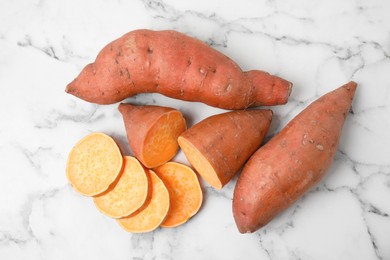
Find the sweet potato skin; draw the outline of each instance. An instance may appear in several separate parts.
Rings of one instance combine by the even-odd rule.
[[[220,189],[232,179],[238,172],[247,160],[256,150],[259,147],[268,131],[272,118],[272,110],[257,109],[259,110],[237,110],[211,116],[196,124],[180,135],[179,142],[184,153],[191,163],[191,159],[182,145],[180,140],[183,138],[191,142],[196,148],[211,165],[218,177],[220,184],[217,185],[210,183],[215,189]],[[197,165],[193,165],[199,174],[204,178],[202,170],[197,168]]]
[[[233,215],[238,228],[241,233],[253,232],[264,226],[278,214],[299,199],[305,192],[316,184],[322,179],[332,162],[338,146],[339,139],[345,119],[349,111],[356,87],[356,83],[351,82],[321,97],[311,104],[287,124],[285,128],[251,156],[244,168],[236,184],[233,199]]]
[[[285,80],[262,71],[255,70],[243,72],[234,61],[200,41],[181,33],[170,30],[164,31],[136,30],[128,33],[110,43],[101,50],[94,63],[88,64],[81,72],[77,78],[65,87],[67,92],[89,102],[100,104],[112,104],[140,93],[159,93],[174,98],[189,101],[198,101],[213,106],[228,109],[241,109],[253,106],[266,105],[276,105],[286,103],[291,90],[292,84]]]

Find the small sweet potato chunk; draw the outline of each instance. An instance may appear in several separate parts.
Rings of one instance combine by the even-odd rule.
[[[70,183],[76,191],[86,196],[94,196],[107,190],[111,184],[115,181],[121,171],[123,162],[123,158],[119,148],[113,139],[108,135],[101,133],[92,133],[81,140],[74,146],[69,155],[67,163],[66,174]]]
[[[182,133],[178,140],[180,146],[188,160],[205,181],[215,188],[219,190],[233,178],[251,155],[256,151],[268,131],[272,118],[272,110],[238,110],[212,116],[203,120]]]
[[[178,144],[177,139],[180,134],[186,130],[186,123],[184,118],[180,111],[172,108],[157,106],[137,106],[129,104],[119,104],[119,110],[122,114],[127,134],[129,144],[136,157],[148,168],[153,168],[161,165],[173,158],[176,154],[178,150]]]
[[[118,218],[127,216],[139,209],[146,201],[148,194],[148,188],[149,188],[147,171],[136,158],[129,156],[124,156],[124,164],[122,172],[118,179],[112,184],[108,190],[101,194],[94,197],[94,202],[97,208],[104,214],[113,218]]]
[[[169,194],[167,189],[163,182],[153,171],[149,170],[150,175],[151,187],[151,196],[149,201],[143,206],[138,210],[129,216],[122,218],[117,219],[117,221],[123,229],[124,228],[127,232],[141,233],[152,231],[161,225],[167,214],[170,206]]]
[[[170,208],[167,217],[161,225],[163,227],[176,227],[186,222],[194,215],[198,212],[202,204],[203,195],[198,178],[194,171],[190,168],[182,164],[173,162],[169,162],[154,169],[157,174],[165,184],[170,194]]]

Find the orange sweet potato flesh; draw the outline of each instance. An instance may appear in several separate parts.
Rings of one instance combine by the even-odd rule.
[[[76,191],[86,196],[94,196],[107,190],[109,187],[116,179],[121,172],[123,161],[122,155],[119,148],[113,139],[109,136],[102,133],[92,133],[81,140],[74,146],[69,155],[67,163],[66,175],[70,183]]]
[[[159,167],[154,169],[158,176],[159,176],[166,186],[170,195],[170,208],[166,218],[161,225],[163,227],[175,227],[185,223],[198,212],[202,204],[203,196],[199,181],[195,172],[187,166],[179,163],[169,162]]]
[[[256,150],[260,145],[268,131],[272,118],[272,110],[237,110],[230,112],[224,113],[212,116],[205,119],[182,133],[178,139],[179,144],[186,157],[191,164],[207,183],[219,190],[235,176],[247,160]]]
[[[145,202],[148,196],[149,187],[148,174],[145,169],[136,158],[129,156],[124,156],[124,163],[122,172],[118,179],[113,183],[107,191],[93,198],[96,207],[104,214],[113,218],[118,218],[130,215],[141,207]]]
[[[169,97],[189,101],[197,101],[213,106],[226,109],[242,109],[254,106],[265,105],[276,105],[286,103],[293,84],[279,77],[271,75],[263,71],[255,70],[243,72],[236,63],[226,56],[201,41],[178,32],[170,30],[164,31],[136,30],[128,33],[110,43],[101,50],[94,63],[88,64],[74,80],[66,86],[66,92],[78,97],[86,101],[99,104],[112,104],[141,93],[159,93]]]
[[[148,168],[153,168],[165,163],[174,157],[178,150],[178,144],[177,139],[180,134],[186,130],[186,123],[184,118],[180,111],[172,108],[157,106],[137,106],[123,103],[119,105],[119,110],[122,114],[127,134],[129,144],[136,158],[137,158]]]
[[[354,81],[349,83],[317,99],[287,124],[285,128],[251,156],[238,179],[233,196],[233,215],[238,228],[241,233],[253,232],[264,226],[278,214],[287,208],[300,198],[305,192],[319,182],[326,173],[332,162],[337,149],[344,122],[349,110],[357,85]]]
[[[129,216],[122,218],[117,219],[117,221],[122,228],[129,232],[139,233],[143,233],[152,231],[159,227],[166,217],[170,206],[169,194],[167,189],[163,182],[153,171],[149,170],[150,177],[151,183],[151,197],[144,206]]]

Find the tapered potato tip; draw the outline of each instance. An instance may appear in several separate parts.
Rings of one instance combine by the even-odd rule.
[[[353,81],[350,81],[350,82],[342,86],[341,88],[345,88],[346,90],[351,91],[351,95],[353,96],[355,92],[357,87],[357,83]]]

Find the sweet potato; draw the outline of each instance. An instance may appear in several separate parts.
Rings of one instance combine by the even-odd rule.
[[[272,110],[238,110],[212,116],[207,118],[190,128],[179,136],[178,141],[181,148],[190,163],[208,184],[219,190],[235,176],[247,160],[256,150],[260,145],[268,130],[272,119]]]
[[[253,232],[265,225],[277,215],[296,201],[309,189],[319,182],[326,173],[332,162],[336,151],[344,122],[350,108],[357,84],[355,82],[351,82],[317,99],[287,124],[285,128],[251,156],[238,179],[233,196],[233,215],[240,233]]]
[[[158,227],[163,222],[167,215],[170,205],[169,193],[165,185],[161,179],[151,170],[149,170],[150,177],[151,183],[151,197],[149,201],[137,211],[127,217],[116,219],[122,228],[129,232],[142,233],[152,231]]]
[[[198,101],[213,106],[226,109],[240,109],[262,105],[276,105],[286,103],[292,87],[291,83],[283,79],[258,70],[243,72],[236,63],[221,53],[202,42],[196,39],[175,31],[164,31],[136,30],[128,33],[110,43],[101,50],[94,63],[88,64],[81,72],[76,79],[67,85],[66,92],[90,102],[100,104],[112,104],[141,93],[159,93],[169,97],[189,101]]]
[[[196,173],[190,168],[182,164],[173,162],[169,162],[154,169],[156,173],[164,183],[168,190],[170,198],[170,207],[166,218],[161,225],[163,227],[176,227],[186,222],[198,212],[202,204],[203,195]]]
[[[180,111],[172,108],[157,106],[137,106],[123,103],[119,105],[119,110],[122,114],[127,134],[129,144],[136,158],[138,158],[147,168],[153,168],[163,164],[173,158],[176,154],[179,146],[177,140],[178,136],[184,131],[186,130],[186,123],[184,118]]]
[[[102,133],[92,133],[81,140],[74,146],[69,155],[67,163],[66,175],[70,183],[77,192],[87,196],[94,196],[107,190],[109,187],[116,179],[120,173],[122,168],[123,160],[121,152],[114,140],[109,136]]]
[[[136,158],[129,156],[124,156],[124,163],[122,172],[118,179],[113,183],[107,191],[93,198],[96,207],[104,214],[113,218],[118,218],[127,216],[139,209],[145,202],[147,198],[149,189],[148,173],[146,173],[147,169],[144,168]]]

